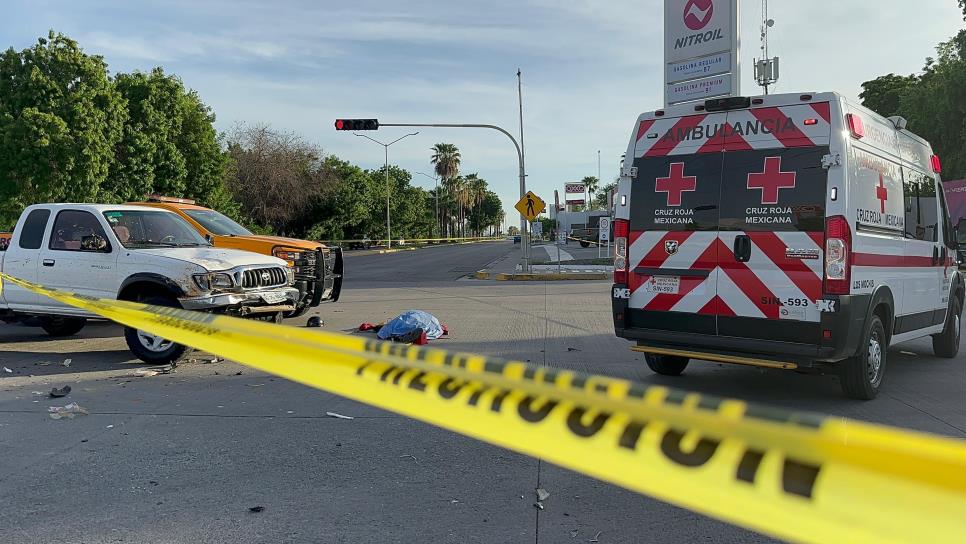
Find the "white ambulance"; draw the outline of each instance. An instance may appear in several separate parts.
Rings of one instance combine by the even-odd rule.
[[[939,176],[941,164],[928,143],[906,130],[904,118],[887,119],[832,92],[724,98],[670,107],[641,115],[633,127],[615,201],[615,274],[612,301],[616,335],[636,341],[650,368],[659,374],[680,375],[691,358],[777,368],[839,372],[844,393],[853,398],[872,399],[879,391],[888,360],[887,348],[900,342],[931,335],[935,354],[954,358],[959,346],[964,283],[956,264],[956,245]]]

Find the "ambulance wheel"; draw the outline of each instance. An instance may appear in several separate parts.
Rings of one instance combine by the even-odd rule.
[[[664,355],[645,354],[645,361],[648,367],[654,372],[658,374],[670,376],[678,376],[684,371],[688,364],[689,359],[685,357]]]
[[[950,307],[950,314],[947,318],[945,327],[942,333],[932,337],[933,349],[936,356],[947,358],[953,358],[957,355],[959,348],[961,332],[961,318],[962,308],[959,299],[954,299]]]
[[[861,400],[872,400],[877,394],[881,386],[884,373],[887,363],[887,340],[884,327],[879,316],[873,314],[867,323],[860,352],[842,363],[840,379],[843,392],[850,398]]]

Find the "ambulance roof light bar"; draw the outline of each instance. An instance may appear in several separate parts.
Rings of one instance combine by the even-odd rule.
[[[738,96],[734,97],[726,97],[706,100],[704,105],[707,112],[725,111],[748,108],[751,104],[751,99],[748,97],[743,97]]]

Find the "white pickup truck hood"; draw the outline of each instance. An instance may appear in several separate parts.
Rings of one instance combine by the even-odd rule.
[[[230,249],[221,249],[209,247],[191,247],[175,248],[168,247],[164,248],[129,249],[130,254],[146,261],[155,260],[161,258],[173,259],[199,265],[209,271],[217,271],[230,269],[239,266],[258,265],[287,267],[285,261],[277,258],[246,251]]]

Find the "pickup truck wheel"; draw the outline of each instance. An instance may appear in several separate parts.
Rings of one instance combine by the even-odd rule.
[[[653,354],[645,354],[645,361],[648,367],[654,372],[658,374],[670,376],[678,376],[683,372],[689,363],[689,359],[685,357]]]
[[[142,361],[151,364],[166,364],[179,361],[191,352],[192,348],[165,339],[140,330],[126,326],[124,331],[126,343],[133,354]],[[159,306],[172,307],[181,307],[174,298],[154,295],[138,299],[141,303]]]
[[[41,327],[46,333],[52,337],[58,337],[71,336],[78,333],[86,324],[86,319],[77,317],[50,316],[42,318],[41,323]]]
[[[308,300],[296,306],[295,310],[284,313],[284,318],[294,318],[299,317],[303,315],[311,309]]]
[[[590,246],[590,242],[586,241],[580,241],[580,245],[582,248],[586,248]]]
[[[843,392],[850,398],[861,400],[871,400],[876,396],[881,386],[887,360],[887,353],[888,343],[882,321],[878,315],[872,315],[867,323],[862,346],[858,354],[842,362],[840,379]]]
[[[959,349],[961,332],[961,318],[962,310],[960,301],[955,298],[950,306],[950,315],[947,316],[945,327],[942,333],[932,337],[933,349],[936,356],[947,358],[954,358],[957,354]]]

